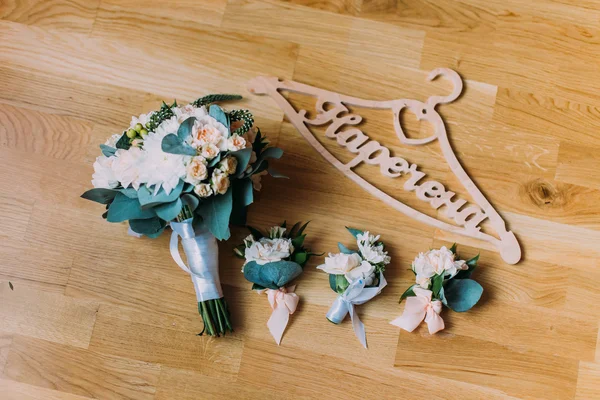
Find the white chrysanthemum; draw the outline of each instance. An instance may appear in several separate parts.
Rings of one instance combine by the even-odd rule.
[[[359,242],[358,246],[360,252],[365,260],[373,264],[378,264],[383,263],[385,266],[391,262],[391,257],[389,257],[387,252],[384,250],[382,245],[375,246],[373,245],[363,244]]]
[[[226,127],[214,118],[208,115],[205,115],[197,118],[195,122],[189,139],[188,140],[191,145],[195,148],[201,147],[205,147],[209,145],[214,145],[221,151],[227,150],[227,138],[229,133]]]
[[[114,134],[104,143],[107,147],[108,146],[115,148],[118,141],[121,138],[122,134]]]
[[[171,109],[177,118],[178,122],[181,123],[187,119],[187,118],[192,117],[201,118],[209,114],[204,106],[200,107],[196,107],[190,104],[184,106],[178,107],[174,107]]]
[[[144,150],[146,154],[140,173],[141,182],[145,183],[149,187],[154,187],[155,194],[162,187],[167,194],[176,187],[180,179],[186,176],[186,166],[192,158],[191,156],[172,154],[162,151],[162,140],[167,134],[172,133],[173,121],[169,120],[164,122],[157,128],[156,132],[150,132],[144,141]],[[174,123],[178,124],[175,118]]]
[[[92,176],[92,185],[96,188],[104,188],[111,189],[117,187],[119,184],[119,182],[115,175],[113,171],[112,165],[114,161],[115,157],[107,157],[103,155],[96,158],[96,160],[93,165],[94,169],[94,173]]]
[[[139,148],[132,146],[129,150],[119,149],[115,152],[114,160],[112,166],[113,171],[117,179],[125,189],[131,185],[134,189],[138,190],[141,184],[140,175],[140,169],[142,166],[146,153]]]
[[[147,114],[142,114],[138,117],[132,116],[132,119],[130,125],[130,129],[133,129],[137,123],[141,123],[144,128],[146,125],[150,120],[150,119],[154,112],[151,112]]]

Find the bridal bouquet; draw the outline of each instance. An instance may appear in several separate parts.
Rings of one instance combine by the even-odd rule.
[[[132,118],[129,128],[121,134],[115,134],[100,146],[102,153],[95,161],[92,183],[94,188],[84,193],[81,197],[106,205],[107,210],[102,216],[109,222],[129,222],[130,231],[153,238],[159,237],[169,223],[173,231],[170,246],[172,256],[177,264],[192,277],[196,292],[199,311],[208,334],[218,336],[232,330],[229,313],[219,282],[217,240],[230,238],[229,224],[245,225],[246,209],[253,201],[253,192],[260,189],[261,176],[269,173],[273,176],[280,177],[268,164],[268,159],[281,157],[283,152],[280,148],[271,147],[259,130],[255,128],[252,114],[247,110],[226,110],[214,103],[242,99],[236,95],[208,95],[184,106],[163,104],[159,110]],[[185,264],[179,252],[179,237],[189,265]]]
[[[352,322],[354,331],[363,346],[367,348],[366,336],[364,325],[359,319],[354,306],[363,304],[379,294],[387,284],[383,274],[386,265],[392,260],[385,250],[385,245],[379,240],[380,236],[371,235],[369,231],[364,232],[353,228],[346,228],[356,239],[358,250],[347,249],[342,243],[338,243],[340,253],[334,254],[330,253],[325,259],[325,263],[316,268],[320,269],[329,274],[330,288],[339,294],[327,314],[327,319],[336,324],[341,323],[349,313]]]
[[[433,334],[444,329],[444,321],[440,316],[442,304],[457,312],[465,312],[472,308],[480,299],[483,289],[480,284],[469,278],[477,265],[479,254],[467,261],[460,260],[456,253],[456,243],[449,250],[445,247],[419,254],[412,263],[412,270],[416,277],[416,283],[407,289],[402,295],[400,301],[406,298],[405,310],[402,315],[390,323],[397,326],[411,333],[424,319],[428,326],[429,333]]]
[[[288,284],[299,276],[311,256],[316,255],[303,246],[306,235],[303,233],[309,222],[301,226],[299,221],[287,232],[285,221],[281,226],[272,227],[264,234],[255,228],[249,227],[251,234],[245,238],[243,243],[234,249],[235,255],[245,260],[242,270],[246,279],[253,283],[252,289],[262,293],[266,293],[273,312],[267,324],[271,334],[279,345],[283,334],[289,320],[289,315],[293,314],[300,299],[295,292],[295,285]]]

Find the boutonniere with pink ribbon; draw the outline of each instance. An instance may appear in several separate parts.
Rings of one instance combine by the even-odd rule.
[[[242,270],[246,279],[253,283],[252,289],[261,294],[266,294],[271,307],[273,311],[267,323],[270,332],[277,344],[281,343],[282,336],[289,320],[289,316],[295,312],[300,298],[295,292],[295,285],[289,284],[303,272],[303,268],[313,254],[304,245],[305,236],[304,231],[308,224],[296,223],[288,232],[285,221],[281,226],[272,227],[265,233],[248,226],[251,234],[244,239],[244,243],[236,247],[234,251],[237,256],[245,260]]]
[[[330,253],[325,259],[325,263],[317,267],[319,269],[329,274],[330,288],[339,294],[326,316],[328,320],[335,324],[340,324],[349,313],[355,334],[363,346],[367,348],[366,334],[364,326],[356,311],[355,306],[365,303],[378,295],[387,284],[383,274],[385,267],[391,260],[379,235],[375,236],[366,231],[365,232],[351,228],[346,228],[356,238],[357,250],[350,249],[338,242],[340,253]]]
[[[402,294],[400,301],[406,299],[404,313],[399,317],[395,319],[390,323],[410,332],[417,328],[424,320],[427,325],[429,333],[433,334],[444,329],[444,322],[440,315],[444,305],[456,312],[464,312],[469,310],[480,300],[483,290],[480,284],[470,278],[477,265],[479,255],[467,260],[461,260],[456,251],[456,243],[449,249],[443,247],[419,254],[412,263],[412,270],[416,277],[416,282]]]

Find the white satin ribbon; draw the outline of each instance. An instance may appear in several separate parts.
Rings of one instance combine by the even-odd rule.
[[[343,294],[339,295],[331,307],[327,314],[327,318],[331,321],[337,324],[341,323],[349,312],[352,323],[355,334],[363,346],[367,349],[366,334],[364,325],[358,316],[354,306],[363,304],[379,294],[383,288],[388,284],[385,278],[380,271],[379,278],[379,284],[374,287],[365,287],[365,281],[361,279],[355,281],[350,284]]]
[[[223,297],[219,278],[218,267],[218,247],[216,239],[207,229],[200,229],[195,231],[192,225],[192,218],[181,222],[171,222],[170,225],[173,230],[170,241],[170,251],[173,259],[182,270],[191,275],[192,280],[194,285],[198,302],[202,302]],[[179,251],[179,239],[180,237],[185,254],[189,264],[189,268],[184,262]]]
[[[295,285],[286,288],[284,287],[277,290],[269,289],[259,290],[258,293],[266,293],[270,304],[273,311],[267,325],[271,334],[279,346],[284,331],[289,321],[289,316],[295,312],[299,301],[299,296],[294,293],[295,289]]]

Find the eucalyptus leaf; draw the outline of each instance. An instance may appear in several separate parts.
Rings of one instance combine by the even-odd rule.
[[[189,145],[183,142],[184,141],[174,134],[167,134],[163,139],[161,143],[161,150],[167,153],[192,156],[197,156],[197,151]]]
[[[355,237],[359,236],[358,235],[363,233],[363,231],[354,228],[348,227],[345,228]]]
[[[225,113],[221,107],[215,104],[214,104],[210,106],[209,111],[209,115],[214,118],[219,122],[224,125],[227,129],[228,135],[229,137],[230,127],[230,120],[229,116]]]
[[[151,217],[153,218],[141,219],[130,219],[129,224],[130,228],[135,232],[139,234],[148,235],[154,234],[160,231],[164,226],[159,217]]]
[[[275,178],[280,178],[289,179],[289,177],[285,175],[280,173],[275,169],[273,167],[269,166],[267,169],[269,174],[270,175]]]
[[[192,131],[193,126],[196,120],[196,118],[194,117],[190,117],[183,121],[179,127],[177,132],[177,136],[182,142],[186,140],[190,135]]]
[[[99,146],[103,155],[107,157],[110,157],[114,155],[117,149],[113,147],[104,144],[100,144],[100,146]]]
[[[221,161],[222,157],[222,153],[219,153],[218,155],[208,162],[207,166],[210,168],[215,166]]]
[[[244,266],[244,275],[246,279],[265,288],[278,289],[285,286],[302,273],[302,268],[298,263],[290,261],[282,261],[272,262],[261,265],[252,260]]]
[[[120,222],[133,219],[145,219],[154,217],[156,213],[152,210],[143,210],[138,200],[134,198],[130,198],[121,193],[118,193],[113,201],[110,205],[108,210],[107,219],[108,222]]]
[[[199,205],[196,211],[203,219],[203,221],[213,235],[219,240],[224,240],[230,238],[230,231],[229,226],[232,209],[232,190],[231,186],[225,194],[213,196],[208,198]]]
[[[464,312],[469,310],[478,302],[481,297],[483,290],[480,284],[473,280],[469,279],[452,279],[447,282],[444,288],[444,296],[447,302],[448,307],[457,312]]]
[[[199,199],[195,196],[192,194],[186,193],[181,196],[181,199],[184,205],[187,205],[192,212],[198,207],[199,203]]]
[[[270,147],[262,151],[258,156],[257,160],[254,164],[251,173],[252,174],[256,173],[260,171],[261,164],[267,159],[271,158],[276,159],[280,159],[283,154],[283,150],[279,148],[275,147]]]
[[[238,177],[242,175],[246,169],[250,160],[252,153],[252,148],[246,148],[231,153],[230,152],[231,156],[235,157],[237,161],[237,167],[234,176]]]
[[[180,180],[175,188],[167,194],[165,190],[161,187],[156,195],[154,195],[154,190],[144,185],[142,185],[138,191],[138,195],[139,201],[141,205],[144,209],[154,207],[161,204],[166,203],[172,202],[179,198],[182,191],[184,185],[184,181]]]
[[[138,198],[138,192],[136,189],[132,188],[124,188],[126,189],[120,188],[122,189],[117,189],[119,192],[125,195],[130,198]]]
[[[175,199],[177,200],[171,202],[158,205],[154,209],[157,215],[162,219],[166,221],[172,221],[178,216],[181,211],[183,204],[180,198]]]
[[[96,202],[102,204],[107,204],[114,199],[118,192],[112,189],[98,188],[88,190],[81,195],[82,198]]]
[[[340,275],[330,274],[329,277],[329,281],[331,289],[335,292],[339,294],[343,294],[349,285],[349,283],[347,280],[344,275]]]
[[[344,245],[342,243],[338,242],[338,247],[341,253],[348,254],[352,254],[357,253],[356,251],[349,249]]]

